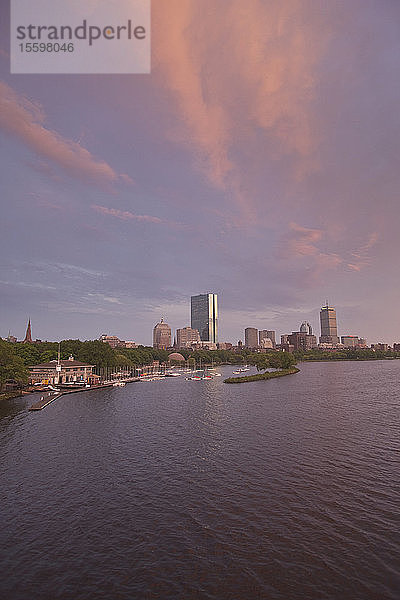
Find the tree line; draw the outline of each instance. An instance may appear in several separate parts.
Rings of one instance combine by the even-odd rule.
[[[400,358],[400,352],[353,348],[330,351],[316,349],[307,351],[297,351],[293,354],[282,352],[253,353],[249,349],[243,348],[239,351],[227,350],[198,350],[182,349],[178,351],[191,363],[206,365],[235,364],[235,365],[248,364],[254,365],[260,370],[271,368],[285,369],[290,368],[298,361],[329,360],[370,360],[394,358]],[[61,359],[65,360],[71,355],[78,361],[94,365],[99,368],[138,367],[150,364],[154,361],[167,362],[169,354],[173,351],[162,350],[143,346],[135,348],[112,348],[107,344],[98,340],[83,341],[79,340],[63,340],[60,345]],[[29,378],[29,367],[37,364],[44,363],[57,359],[58,347],[58,342],[13,343],[0,339],[0,391],[7,381],[13,381],[20,385],[26,384]]]

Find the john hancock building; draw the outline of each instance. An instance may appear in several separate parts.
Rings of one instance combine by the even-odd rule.
[[[205,341],[217,343],[218,339],[218,315],[217,294],[209,293],[193,296],[191,298],[191,328],[199,331],[201,341]]]

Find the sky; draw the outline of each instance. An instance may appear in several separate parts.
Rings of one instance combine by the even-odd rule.
[[[400,342],[399,298],[400,84],[400,3],[396,0],[205,0],[152,0],[152,74],[112,75],[10,75],[8,1],[0,0],[0,199],[0,336],[24,337],[27,321],[31,318],[33,338],[56,340],[69,338],[94,339],[104,333],[151,345],[153,327],[162,317],[174,328],[190,325],[190,295],[217,292],[220,306],[219,339],[235,343],[244,337],[244,327],[276,330],[278,335],[298,331],[301,321],[308,320],[319,336],[319,309],[327,301],[337,309],[338,333],[364,336],[368,342]]]

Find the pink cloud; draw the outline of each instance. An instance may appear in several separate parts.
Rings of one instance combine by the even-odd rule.
[[[318,256],[321,252],[316,245],[316,242],[320,241],[323,235],[323,231],[318,229],[305,228],[293,222],[289,224],[290,231],[283,237],[279,253],[281,258],[298,258],[308,256]]]
[[[119,219],[126,221],[132,220],[142,222],[158,223],[163,223],[162,219],[154,216],[144,215],[137,215],[129,211],[122,211],[118,209],[111,208],[98,205],[92,205],[91,208],[97,212],[104,215],[112,216]]]
[[[378,241],[379,237],[377,232],[372,232],[369,237],[366,243],[362,245],[359,249],[352,253],[351,254],[351,262],[348,263],[347,266],[350,270],[356,271],[360,271],[371,264],[370,250]]]
[[[316,285],[320,283],[322,277],[329,271],[335,270],[344,263],[344,259],[337,253],[324,251],[320,249],[319,244],[326,236],[326,232],[319,229],[307,228],[293,222],[289,224],[289,232],[282,236],[279,246],[278,254],[278,258],[293,261],[301,261],[302,268],[296,267],[297,279],[303,285]]]
[[[353,252],[345,251],[330,251],[320,249],[320,243],[327,244],[328,232],[318,229],[306,228],[291,221],[288,233],[281,237],[278,250],[278,258],[293,261],[302,266],[298,272],[298,278],[303,284],[318,284],[328,271],[333,271],[340,268],[358,272],[371,264],[370,249],[378,242],[378,232],[372,232],[365,243],[357,250]]]
[[[257,212],[254,197],[249,190],[252,184],[248,174],[236,157],[238,142],[242,151],[250,155],[255,152],[254,145],[262,136],[265,159],[277,161],[289,157],[293,164],[292,178],[296,181],[317,168],[317,157],[315,151],[320,141],[312,105],[317,83],[316,71],[327,44],[326,24],[316,10],[306,8],[301,0],[289,0],[285,2],[265,3],[259,0],[232,0],[228,3],[216,3],[211,0],[170,0],[166,3],[158,2],[154,14],[154,72],[171,93],[179,116],[170,133],[173,139],[187,146],[193,154],[195,164],[203,171],[214,186],[225,191],[240,210],[247,222],[257,222]]]
[[[18,138],[39,155],[51,161],[72,175],[98,183],[116,183],[121,180],[125,183],[132,180],[126,175],[120,175],[106,162],[95,158],[90,152],[77,143],[63,137],[55,131],[45,127],[45,114],[39,106],[16,92],[5,83],[0,82],[0,128]]]

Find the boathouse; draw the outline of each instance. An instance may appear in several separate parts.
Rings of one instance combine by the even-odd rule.
[[[31,384],[39,383],[46,384],[56,384],[76,382],[83,382],[92,384],[99,378],[93,372],[94,365],[90,365],[77,360],[71,355],[68,360],[54,360],[30,367],[30,378]]]

